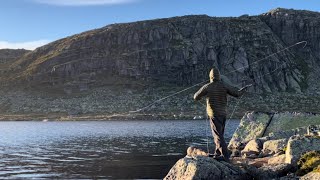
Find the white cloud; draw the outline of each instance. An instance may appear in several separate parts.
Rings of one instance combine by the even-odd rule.
[[[138,0],[32,0],[39,3],[40,3],[52,5],[65,6],[85,6],[102,5],[112,5],[129,3],[137,1]]]
[[[36,40],[38,41],[21,42],[12,42],[4,41],[0,41],[0,49],[22,49],[33,50],[38,47],[42,46],[51,42],[52,41],[46,40]]]

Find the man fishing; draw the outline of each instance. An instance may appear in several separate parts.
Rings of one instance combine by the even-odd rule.
[[[220,73],[218,69],[214,67],[209,73],[210,83],[206,84],[197,91],[194,95],[194,100],[200,100],[204,96],[206,96],[207,106],[207,113],[209,117],[213,136],[215,144],[215,151],[213,157],[218,160],[230,161],[229,160],[230,157],[224,137],[224,133],[226,118],[227,94],[235,97],[239,97],[243,95],[245,91],[250,85],[244,87],[244,88],[240,89],[233,87],[222,82],[220,77]]]

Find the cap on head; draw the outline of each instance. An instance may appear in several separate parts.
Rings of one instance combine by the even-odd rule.
[[[220,75],[219,69],[215,67],[213,67],[210,71],[209,75],[210,81],[217,80],[221,80]]]

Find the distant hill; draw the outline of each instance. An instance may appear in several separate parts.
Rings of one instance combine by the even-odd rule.
[[[1,64],[8,63],[9,63],[19,58],[23,55],[29,52],[31,52],[31,51],[23,49],[0,49],[0,62]]]
[[[306,103],[313,104],[309,97],[314,97],[319,91],[320,84],[316,80],[320,78],[320,13],[308,11],[277,8],[261,15],[253,16],[244,15],[239,17],[212,17],[204,15],[198,15],[186,16],[110,25],[61,39],[48,44],[28,53],[23,53],[10,63],[5,64],[4,68],[10,71],[1,74],[1,83],[12,88],[20,86],[63,89],[64,92],[72,93],[78,91],[85,91],[107,86],[112,87],[123,85],[135,90],[141,86],[143,90],[147,87],[186,87],[207,80],[209,70],[214,64],[232,82],[239,86],[250,83],[254,83],[254,87],[250,91],[254,97],[259,97],[261,93],[276,93],[301,94],[294,97],[299,98],[303,96]],[[284,110],[301,109],[301,104],[297,106],[291,104],[278,107],[275,100],[264,107],[265,100],[259,105],[248,105],[249,109],[276,110]],[[301,44],[266,59],[269,55],[301,41],[307,41],[307,45]],[[148,99],[132,106],[138,107],[147,104]],[[303,111],[314,111],[317,107],[308,108],[306,104]],[[122,105],[120,109],[129,108],[129,105]],[[0,59],[4,58],[0,51]],[[187,102],[185,106],[190,107]]]

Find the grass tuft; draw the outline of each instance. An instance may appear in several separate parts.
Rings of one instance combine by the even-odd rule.
[[[298,166],[299,168],[297,172],[296,173],[297,175],[302,176],[308,173],[313,171],[314,172],[320,172],[320,151],[310,151],[301,156],[301,157],[298,162]]]

